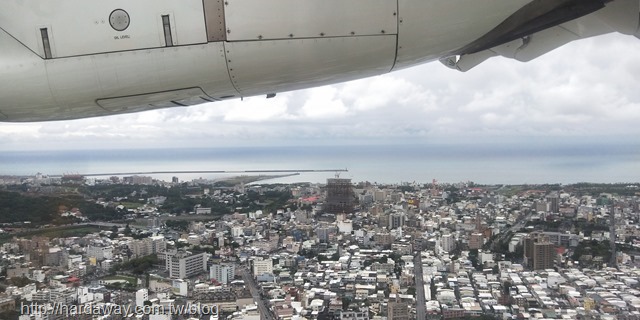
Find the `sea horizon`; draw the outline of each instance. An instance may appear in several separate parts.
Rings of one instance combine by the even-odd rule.
[[[388,145],[290,146],[191,148],[124,149],[102,150],[63,150],[7,151],[0,153],[0,175],[33,175],[40,173],[48,175],[162,171],[187,171],[303,170],[323,170],[348,169],[339,176],[351,179],[355,182],[364,181],[383,183],[417,182],[428,183],[434,179],[445,182],[471,181],[482,184],[528,184],[593,182],[600,183],[627,183],[640,181],[640,148],[634,145],[622,144],[583,145],[573,144],[568,145],[476,144],[469,143],[465,145],[432,144],[428,145],[410,144]],[[318,172],[262,181],[266,183],[323,182],[335,176],[335,172]],[[182,174],[177,176],[183,181],[199,178],[216,179],[224,177],[220,174]],[[170,180],[173,175],[151,175],[157,179]]]

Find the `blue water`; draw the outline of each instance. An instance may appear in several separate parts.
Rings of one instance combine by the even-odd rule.
[[[450,144],[359,146],[277,147],[240,147],[197,149],[106,150],[68,151],[7,151],[0,153],[0,174],[19,175],[32,175],[38,172],[46,174],[131,172],[146,171],[227,170],[348,169],[341,177],[362,181],[385,183],[412,182],[431,182],[432,178],[444,182],[474,181],[478,183],[495,184],[601,182],[640,182],[640,146],[633,144],[576,145],[572,144],[548,146],[544,145],[500,144],[470,144]],[[321,173],[306,173],[296,176],[271,180],[270,182],[323,182],[335,175],[331,172]],[[178,174],[181,180],[200,178],[215,179],[227,176],[218,174]],[[165,180],[170,180],[171,174],[153,176]]]

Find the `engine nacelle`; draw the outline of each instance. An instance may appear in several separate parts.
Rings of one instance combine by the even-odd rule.
[[[520,58],[533,57],[538,53],[556,46],[572,34],[557,36],[552,33],[527,40],[528,52],[522,51],[524,39],[479,52],[471,59],[465,54],[510,38],[494,31],[525,10],[541,3],[554,3],[547,0],[238,0],[150,0],[129,1],[69,0],[63,1],[23,0],[4,3],[0,15],[0,121],[40,121],[82,118],[204,103],[246,96],[269,94],[342,82],[377,75],[454,55],[463,55],[462,60],[443,59],[449,66],[461,69],[498,54]],[[608,29],[638,35],[638,0],[616,0],[597,12]],[[506,28],[519,36],[518,28]],[[584,0],[597,5],[600,0]],[[577,31],[585,29],[578,24]]]

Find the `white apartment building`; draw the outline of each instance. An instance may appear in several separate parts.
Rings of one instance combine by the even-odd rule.
[[[130,249],[135,257],[141,257],[166,251],[166,242],[164,236],[152,236],[144,239],[136,240],[131,241],[128,245]]]
[[[99,261],[106,259],[112,259],[113,257],[113,247],[111,246],[101,246],[89,245],[86,250],[87,257],[92,257]]]
[[[143,306],[145,301],[149,300],[148,291],[148,289],[138,289],[136,293],[136,306]]]
[[[440,243],[442,249],[447,252],[451,252],[455,247],[455,240],[453,235],[451,234],[445,234],[441,236]]]
[[[214,279],[218,282],[224,284],[228,284],[234,279],[235,275],[235,266],[232,264],[213,264],[210,268],[210,279]]]
[[[256,277],[263,274],[272,274],[273,272],[273,263],[272,259],[268,258],[265,258],[259,257],[253,260],[253,275]]]
[[[170,273],[170,277],[175,279],[176,278],[183,279],[188,278],[206,271],[207,267],[208,254],[204,253],[192,254],[191,252],[183,251],[178,251],[180,252],[166,254],[166,266]]]

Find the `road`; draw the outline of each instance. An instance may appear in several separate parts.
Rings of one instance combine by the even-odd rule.
[[[415,283],[416,289],[416,320],[426,320],[426,302],[424,288],[424,282],[422,266],[421,255],[420,251],[415,251],[414,264]]]
[[[102,227],[114,227],[112,226],[120,227],[124,227],[128,224],[124,223],[116,223],[108,222],[97,221],[93,222],[80,223],[77,225],[90,225]]]
[[[257,284],[247,268],[241,268],[242,276],[246,286],[248,286],[254,300],[257,304],[261,316],[261,320],[275,320],[275,317],[272,312],[268,309],[260,295],[260,291]]]
[[[506,238],[514,235],[518,231],[526,226],[526,222],[532,217],[532,213],[528,213],[525,217],[518,220],[508,229],[504,231],[500,232],[500,234],[497,238],[492,241],[491,246],[491,250],[493,251],[497,250],[497,245],[507,240]]]

